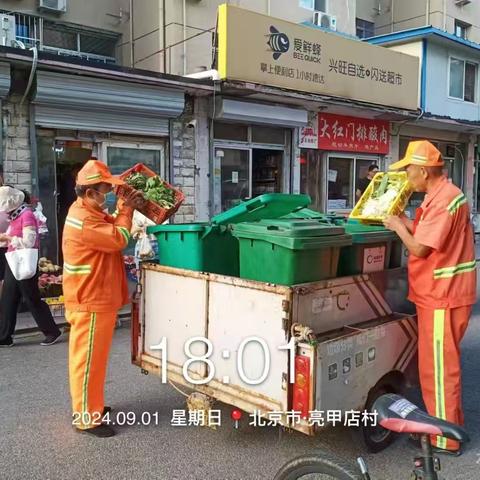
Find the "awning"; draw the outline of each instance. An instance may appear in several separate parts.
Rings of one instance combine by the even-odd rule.
[[[308,113],[306,110],[291,108],[283,106],[263,104],[262,103],[244,102],[230,99],[218,98],[216,103],[215,114],[216,119],[256,124],[288,127],[292,128],[297,127],[308,125]]]
[[[177,117],[183,112],[185,100],[184,92],[134,83],[42,71],[37,73],[37,90],[33,102],[35,106],[35,124],[41,127],[135,134],[140,135],[169,135],[169,119]]]

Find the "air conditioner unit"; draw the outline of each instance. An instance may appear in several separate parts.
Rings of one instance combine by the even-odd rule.
[[[314,25],[334,31],[338,30],[337,29],[337,20],[335,16],[326,14],[326,13],[315,10],[313,20]]]
[[[456,5],[461,7],[469,4],[472,3],[471,0],[455,0],[455,3]]]
[[[10,47],[15,45],[16,37],[16,25],[15,16],[2,14],[0,16],[0,45]]]
[[[68,11],[67,10],[67,0],[39,0],[39,9],[43,10],[47,10],[47,11],[60,13]]]

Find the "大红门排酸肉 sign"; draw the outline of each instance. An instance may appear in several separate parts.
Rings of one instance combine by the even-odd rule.
[[[300,129],[299,136],[299,147],[334,151],[357,152],[380,154],[389,154],[390,144],[389,121],[377,120],[323,113],[313,115],[310,124]]]
[[[221,5],[219,9],[218,32],[218,70],[222,79],[250,82],[318,94],[411,110],[417,110],[418,104],[419,61],[416,57],[306,26],[296,24],[228,5]]]

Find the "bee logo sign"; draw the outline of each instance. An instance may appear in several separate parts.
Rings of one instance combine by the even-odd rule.
[[[268,39],[267,44],[270,48],[273,53],[273,59],[278,60],[282,54],[288,52],[290,45],[290,41],[287,35],[277,30],[274,26],[270,26],[270,33],[266,35]]]

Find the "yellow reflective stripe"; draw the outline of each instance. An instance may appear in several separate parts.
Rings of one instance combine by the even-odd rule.
[[[65,221],[65,224],[77,229],[81,230],[83,226],[83,222],[72,217],[67,217]]]
[[[462,193],[461,193],[451,201],[451,203],[447,206],[447,210],[448,210],[450,214],[454,214],[459,208],[467,202],[467,200],[464,194]]]
[[[130,238],[130,234],[127,228],[123,227],[116,227],[124,237],[127,243],[129,242]]]
[[[119,213],[119,211],[118,209],[114,211],[112,215],[115,219],[118,215]]]
[[[90,324],[88,341],[88,345],[86,365],[83,382],[82,391],[82,413],[87,412],[88,410],[88,384],[91,365],[93,348],[96,318],[96,314],[92,312],[90,319]]]
[[[433,339],[434,359],[435,392],[436,416],[441,419],[446,420],[445,403],[444,376],[444,334],[445,310],[434,310],[434,317]],[[437,436],[437,447],[445,449],[447,440],[445,437]]]
[[[419,161],[423,163],[426,163],[427,161],[427,157],[418,155],[412,155],[412,159]]]
[[[72,274],[80,274],[87,275],[91,273],[91,265],[73,265],[66,263],[64,263],[64,268],[67,273]]]
[[[88,180],[92,180],[99,179],[103,176],[100,174],[92,174],[94,175],[90,175],[86,176],[87,181]]]
[[[468,262],[459,264],[455,266],[438,269],[434,269],[434,279],[450,278],[457,275],[474,271],[476,268],[476,260]]]

